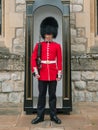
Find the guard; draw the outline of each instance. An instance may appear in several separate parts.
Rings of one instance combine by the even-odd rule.
[[[54,37],[55,39],[58,33],[58,24],[55,18],[51,17],[46,17],[42,22],[40,26],[40,33],[43,39],[44,39],[43,42],[37,43],[34,48],[31,58],[31,66],[32,72],[34,75],[38,80],[38,88],[39,92],[37,108],[37,117],[31,121],[32,124],[36,124],[40,122],[44,121],[44,116],[46,101],[46,94],[48,88],[49,98],[50,116],[50,120],[53,121],[58,124],[61,124],[61,120],[57,117],[56,108],[56,91],[57,83],[60,79],[61,81],[62,73],[62,53],[60,44],[53,41]],[[40,58],[38,56],[38,52],[41,51]],[[39,50],[39,45],[39,43],[41,47],[40,48],[42,50]],[[38,63],[40,63],[40,67],[39,65]],[[39,61],[39,62],[36,61],[40,60]]]

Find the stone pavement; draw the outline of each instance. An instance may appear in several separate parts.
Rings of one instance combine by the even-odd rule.
[[[36,116],[36,114],[31,115],[27,115],[23,112],[23,108],[22,104],[17,104],[19,105],[13,104],[0,104],[0,130],[98,130],[98,104],[97,102],[91,103],[93,102],[82,102],[80,103],[74,103],[73,106],[73,113],[72,111],[70,115],[64,115],[62,114],[57,116],[62,120],[62,124],[58,125],[53,122],[50,121],[49,115],[45,115],[45,121],[36,125],[32,125],[31,122],[32,118],[35,118]]]

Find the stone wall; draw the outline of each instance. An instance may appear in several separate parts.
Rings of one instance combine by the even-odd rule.
[[[72,74],[72,83],[73,97],[73,101],[98,101],[98,71],[73,71]]]
[[[83,6],[84,8],[83,3],[85,1],[81,0],[71,0],[70,9],[71,14],[70,17],[71,22],[70,20],[71,30],[71,41],[72,55],[77,54],[75,55],[85,53],[87,52],[87,40],[85,27],[77,27],[76,22],[76,15],[79,13],[83,13]]]
[[[85,5],[88,9],[89,5],[88,3],[88,8],[85,4],[84,0],[71,0],[70,10],[71,12],[71,17],[70,15],[71,23],[71,41],[72,57],[71,61],[72,73],[72,87],[73,101],[77,102],[78,101],[98,101],[98,54],[96,53],[88,53],[88,45],[90,44],[88,39],[90,38],[88,37],[87,36],[87,31],[88,31],[85,25],[84,26],[84,21],[86,21],[87,23],[87,19],[80,19],[83,17],[79,17],[80,15],[83,16],[86,14],[86,10],[84,9]],[[80,25],[82,26],[77,26],[77,22],[80,22],[80,20],[82,20],[81,23],[83,20],[83,24]],[[88,14],[86,17],[89,19],[89,18]],[[88,20],[88,25],[89,23],[89,22]],[[89,28],[90,30],[90,25]],[[90,15],[90,12],[89,13]],[[78,18],[78,21],[77,20]]]
[[[18,103],[23,102],[24,94],[24,68],[25,60],[24,62],[25,46],[25,22],[26,8],[26,4],[25,0],[8,0],[10,1],[5,1],[5,9],[6,7],[5,14],[5,37],[4,37],[1,39],[0,40],[4,39],[5,43],[2,43],[8,47],[4,47],[4,45],[0,48],[0,102],[11,102]],[[9,50],[8,48],[9,46]]]
[[[25,0],[16,0],[16,4],[15,2],[16,5],[15,12],[19,14],[22,14],[23,16],[23,26],[21,27],[16,27],[15,32],[15,37],[13,39],[12,47],[12,51],[14,54],[18,54],[23,55],[25,54],[25,30],[26,16],[26,4]]]
[[[24,57],[17,55],[7,53],[7,54],[0,53],[0,102],[11,102],[18,103],[23,102],[24,88]]]

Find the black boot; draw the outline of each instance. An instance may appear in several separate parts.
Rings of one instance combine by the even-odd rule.
[[[51,118],[51,121],[53,121],[58,124],[61,124],[61,120],[56,116],[49,117]]]
[[[43,119],[45,118],[37,116],[36,118],[31,121],[32,124],[36,124],[45,120]]]

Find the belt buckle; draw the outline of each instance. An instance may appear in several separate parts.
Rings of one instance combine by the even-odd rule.
[[[48,60],[45,62],[48,64],[51,62]]]

